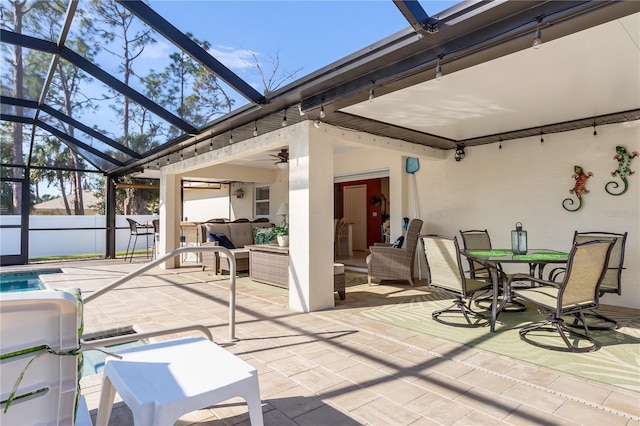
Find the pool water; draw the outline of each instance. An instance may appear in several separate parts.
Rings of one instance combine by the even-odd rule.
[[[4,272],[0,273],[0,292],[14,292],[40,290],[44,289],[45,287],[39,276],[44,274],[61,273],[62,269],[44,269],[25,272]]]
[[[82,378],[100,373],[104,370],[104,365],[107,354],[104,353],[98,350],[85,350],[83,353],[83,365]],[[120,344],[100,348],[110,353],[117,353],[123,350],[142,346],[146,344],[143,340],[136,341]]]

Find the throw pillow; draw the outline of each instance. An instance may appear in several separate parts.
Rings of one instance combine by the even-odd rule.
[[[274,232],[273,227],[256,227],[254,230],[254,244],[275,244],[276,238]]]
[[[218,240],[216,236],[216,234],[212,233],[208,233],[207,242],[218,242]]]
[[[235,249],[235,247],[225,234],[219,233],[214,235],[216,236],[216,237],[221,246],[222,246],[228,249]]]
[[[403,244],[404,240],[404,236],[401,236],[396,239],[396,240],[392,245],[393,248],[401,248]]]

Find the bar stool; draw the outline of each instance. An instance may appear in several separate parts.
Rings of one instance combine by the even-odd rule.
[[[134,220],[129,218],[126,218],[129,224],[130,230],[130,237],[128,242],[127,249],[125,255],[125,263],[127,259],[132,238],[134,239],[133,246],[131,249],[131,255],[130,262],[132,261],[133,255],[137,241],[138,236],[146,236],[146,241],[147,259],[149,256],[149,236],[154,236],[154,233],[152,229],[146,226],[141,224]]]

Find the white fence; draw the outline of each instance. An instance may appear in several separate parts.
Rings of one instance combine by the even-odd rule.
[[[66,255],[105,253],[106,249],[106,216],[100,215],[68,216],[30,216],[29,247],[29,258]],[[130,230],[126,218],[131,218],[143,224],[158,217],[153,215],[116,216],[116,248],[119,252],[126,250],[130,234]],[[0,255],[14,255],[20,253],[20,232],[18,228],[0,229]],[[0,225],[18,225],[20,221],[20,216],[0,216]],[[146,245],[146,237],[139,237],[135,249],[144,249]],[[153,243],[153,237],[149,236],[149,248]],[[97,229],[80,229],[82,228],[99,228]]]

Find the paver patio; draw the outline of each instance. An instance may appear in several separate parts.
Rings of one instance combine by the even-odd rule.
[[[612,386],[594,382],[427,335],[373,321],[355,314],[360,310],[379,304],[396,303],[429,290],[423,286],[360,286],[347,288],[347,300],[341,301],[336,297],[336,309],[306,314],[289,311],[287,295],[268,286],[239,284],[237,290],[236,341],[228,342],[228,281],[196,266],[173,270],[155,269],[85,305],[85,334],[134,325],[147,330],[203,323],[213,332],[214,340],[258,368],[265,425],[323,425],[534,424],[640,425],[640,394]],[[110,260],[59,264],[65,273],[43,277],[48,285],[57,288],[80,287],[86,295],[141,265]],[[183,416],[177,424],[250,424],[244,400],[235,399]],[[81,385],[94,421],[99,398],[101,374],[82,378]],[[133,421],[128,409],[117,398],[110,425],[129,425]]]

